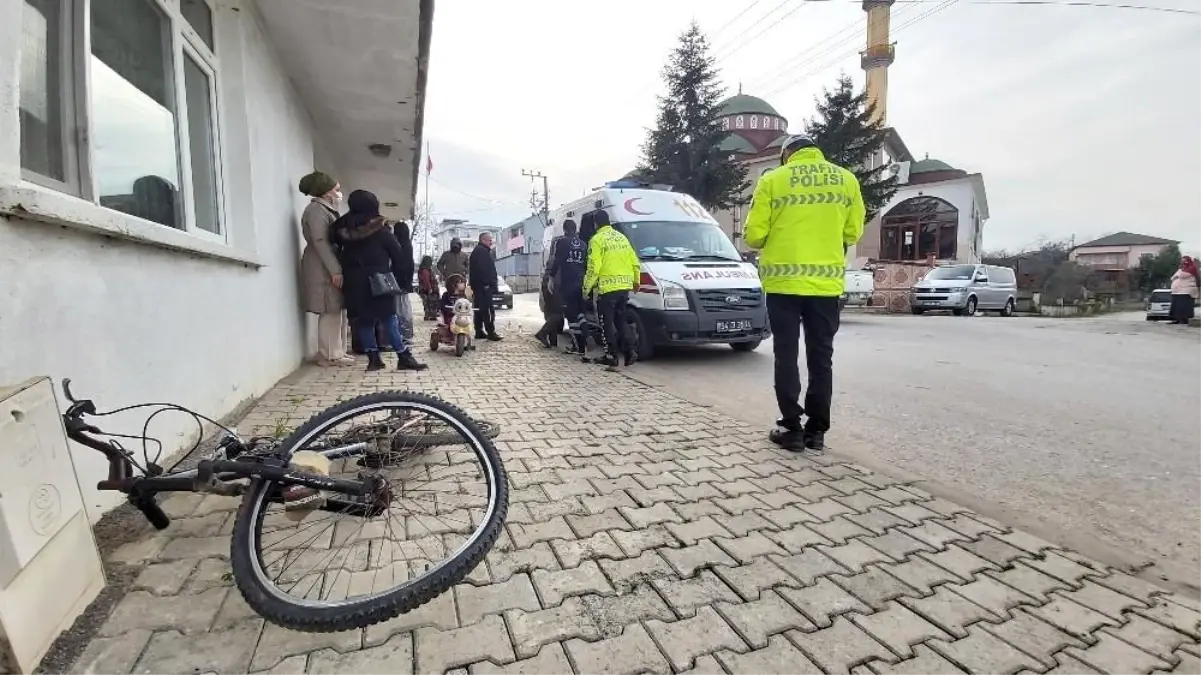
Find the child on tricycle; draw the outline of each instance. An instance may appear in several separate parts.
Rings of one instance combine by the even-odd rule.
[[[453,274],[446,279],[447,290],[442,296],[439,304],[441,319],[431,334],[430,347],[431,351],[437,351],[440,345],[454,346],[456,356],[462,356],[465,351],[476,349],[472,339],[474,310],[464,280],[461,275]]]

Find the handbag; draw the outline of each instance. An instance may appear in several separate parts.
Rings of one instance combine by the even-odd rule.
[[[390,296],[402,295],[402,291],[394,274],[390,272],[371,272],[368,277],[368,281],[371,295],[375,298]]]

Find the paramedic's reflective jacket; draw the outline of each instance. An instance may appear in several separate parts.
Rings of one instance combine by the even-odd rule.
[[[640,275],[640,262],[633,248],[626,237],[611,226],[606,224],[597,230],[595,234],[588,242],[588,256],[586,272],[583,284],[583,292],[586,297],[595,288],[602,294],[618,291],[631,291],[637,283]]]
[[[750,247],[761,250],[758,266],[764,292],[777,294],[815,296],[841,296],[845,289],[845,265],[846,247],[855,244],[863,233],[865,210],[858,181],[852,172],[827,161],[819,149],[811,147],[793,153],[787,163],[766,173],[758,182],[747,218],[745,241]]]

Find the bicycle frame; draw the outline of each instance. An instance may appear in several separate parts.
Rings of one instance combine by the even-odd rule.
[[[103,432],[83,421],[83,416],[97,412],[91,400],[76,401],[70,394],[68,379],[63,382],[64,392],[73,405],[62,415],[66,433],[71,440],[102,453],[108,461],[108,478],[97,483],[97,490],[121,492],[128,495],[131,503],[145,514],[154,526],[161,530],[169,524],[169,518],[153,498],[157,493],[176,492],[202,492],[239,497],[247,487],[234,481],[245,479],[272,481],[284,487],[302,486],[322,491],[357,497],[362,497],[376,493],[381,487],[378,477],[366,476],[364,480],[346,480],[295,470],[281,457],[242,454],[236,459],[214,458],[201,459],[195,469],[154,475],[155,465],[148,466],[149,475],[135,475],[133,464],[126,453],[110,442],[93,436]],[[348,501],[328,497],[317,509],[353,515],[372,516],[377,505],[366,501]],[[361,442],[316,451],[331,461],[368,454],[368,443]],[[222,442],[220,449],[230,446],[243,447],[239,439],[232,437]]]

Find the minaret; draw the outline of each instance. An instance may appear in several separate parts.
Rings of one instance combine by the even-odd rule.
[[[890,41],[890,9],[895,0],[862,0],[862,7],[867,16],[866,48],[861,57],[861,65],[866,73],[866,93],[868,103],[876,106],[874,119],[883,125],[887,125],[887,96],[888,90],[887,69],[894,61],[895,55],[894,46]]]

